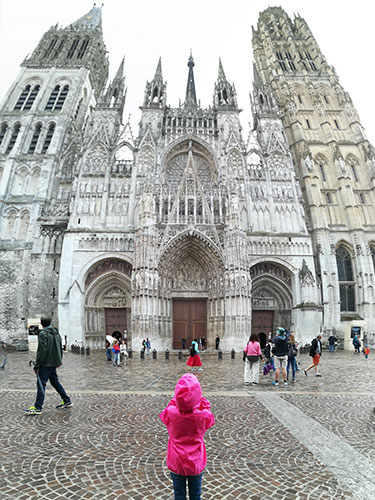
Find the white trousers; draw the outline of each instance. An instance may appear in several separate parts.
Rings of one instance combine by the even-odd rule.
[[[259,383],[259,361],[253,362],[249,362],[247,358],[245,361],[244,372],[244,382],[247,383]]]

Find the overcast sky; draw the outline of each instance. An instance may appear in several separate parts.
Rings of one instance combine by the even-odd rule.
[[[135,0],[131,1],[105,0],[103,11],[103,24],[104,38],[109,54],[111,77],[115,72],[124,54],[125,56],[126,83],[128,90],[124,118],[130,114],[133,131],[137,131],[146,80],[152,80],[160,55],[162,59],[163,78],[167,81],[167,104],[177,107],[179,99],[184,100],[188,70],[187,61],[191,48],[195,62],[195,77],[197,96],[203,107],[211,106],[214,86],[217,77],[219,56],[221,57],[227,78],[236,85],[239,106],[243,109],[242,120],[245,130],[251,119],[249,97],[252,73],[251,26],[256,26],[259,12],[271,5],[282,6],[291,17],[296,11],[306,20],[329,64],[334,66],[345,89],[349,92],[358,111],[369,140],[375,145],[375,67],[373,51],[375,47],[375,4],[369,0],[358,0],[351,2],[336,0],[278,0],[274,3],[267,0]],[[86,0],[65,0],[61,2],[50,0],[0,0],[0,96],[1,100],[17,76],[21,62],[35,48],[43,33],[56,23],[65,27],[89,11],[94,3]]]

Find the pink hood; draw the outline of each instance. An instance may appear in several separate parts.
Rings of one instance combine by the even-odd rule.
[[[185,475],[196,475],[202,472],[206,464],[206,451],[203,437],[208,428],[214,425],[215,420],[213,415],[210,410],[210,404],[208,400],[203,397],[200,384],[196,376],[189,374],[185,374],[178,381],[175,388],[175,394],[165,409],[161,412],[159,416],[163,423],[167,426],[169,437],[167,455],[167,467],[172,471],[178,474]]]
[[[199,406],[201,402],[202,398],[202,392],[200,384],[196,376],[189,373],[185,373],[179,380],[176,385],[175,390],[175,398],[176,404],[180,411],[184,412],[188,412]]]

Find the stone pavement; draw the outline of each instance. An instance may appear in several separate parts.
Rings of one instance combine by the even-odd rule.
[[[9,352],[5,370],[0,370],[1,391],[0,438],[0,499],[27,500],[31,499],[160,500],[173,498],[172,486],[166,466],[167,431],[157,416],[169,401],[177,379],[189,368],[173,354],[168,362],[159,352],[157,361],[148,356],[141,361],[137,352],[125,367],[115,368],[106,361],[104,352],[94,352],[89,356],[67,353],[58,376],[75,404],[71,409],[55,410],[59,397],[49,386],[42,415],[26,416],[22,410],[34,402],[36,381],[34,373],[27,365],[34,353]],[[366,362],[362,356],[341,352],[332,354],[324,351],[321,366],[322,378],[316,378],[311,370],[306,378],[300,370],[295,385],[272,387],[270,378],[261,376],[259,385],[251,388],[243,386],[243,363],[240,355],[233,361],[228,354],[219,362],[216,354],[202,353],[204,371],[196,373],[201,382],[204,395],[210,400],[217,424],[205,434],[208,460],[203,481],[203,499],[280,500],[308,499],[375,500],[375,466],[374,355]],[[311,358],[300,355],[301,367],[306,367]]]

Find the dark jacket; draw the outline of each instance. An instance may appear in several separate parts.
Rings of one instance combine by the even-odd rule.
[[[56,367],[62,365],[62,352],[63,354],[61,338],[57,329],[51,326],[43,328],[39,333],[38,340],[38,348],[36,358],[35,366],[35,370],[38,370],[42,367]]]
[[[285,335],[278,335],[271,341],[274,345],[273,354],[278,357],[286,356],[288,353],[288,337]]]
[[[322,355],[322,345],[321,341],[316,338],[314,338],[311,344],[309,356],[310,355],[312,358],[316,353],[318,345],[318,341],[320,345],[320,353],[318,354]]]

